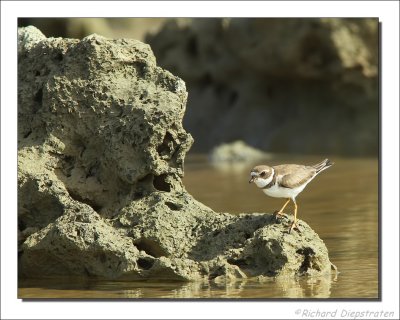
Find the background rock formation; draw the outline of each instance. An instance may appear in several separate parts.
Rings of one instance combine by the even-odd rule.
[[[253,276],[266,276],[328,273],[331,266],[325,244],[306,223],[300,222],[302,233],[287,234],[288,218],[278,221],[270,214],[245,214],[234,216],[227,213],[217,213],[195,200],[185,189],[182,183],[184,158],[194,139],[182,128],[187,96],[185,84],[182,80],[156,65],[155,58],[149,46],[136,40],[111,40],[94,34],[81,40],[54,38],[46,38],[35,27],[19,28],[18,95],[18,184],[19,270],[22,277],[57,275],[95,276],[110,279],[173,279],[178,280],[242,278]]]
[[[188,109],[183,123],[196,139],[194,150],[204,152],[219,144],[240,140],[269,152],[320,153],[331,153],[353,155],[377,155],[378,149],[379,96],[378,91],[378,19],[194,19],[190,21],[169,21],[157,34],[148,36],[146,40],[152,47],[160,65],[186,80],[189,92]]]

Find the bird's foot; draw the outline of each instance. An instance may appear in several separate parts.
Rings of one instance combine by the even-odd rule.
[[[273,213],[276,218],[280,217],[284,217],[285,215],[285,213],[280,211],[276,211]]]
[[[290,234],[292,230],[297,230],[300,234],[301,232],[301,231],[297,224],[297,222],[293,221],[293,222],[290,227],[288,231],[289,235]]]

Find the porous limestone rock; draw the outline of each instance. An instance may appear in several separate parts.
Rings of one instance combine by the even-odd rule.
[[[184,81],[157,66],[155,58],[149,46],[138,41],[124,39],[112,40],[94,34],[81,40],[42,37],[37,29],[31,27],[19,29],[18,92],[18,184],[19,271],[21,277],[32,277],[65,275],[114,279],[166,279],[181,280],[212,279],[222,281],[249,277],[325,273],[330,271],[328,252],[323,242],[305,222],[299,222],[302,233],[287,234],[288,219],[276,220],[273,215],[267,213],[234,215],[216,212],[195,200],[185,189],[182,183],[184,158],[194,139],[182,127],[187,97]]]

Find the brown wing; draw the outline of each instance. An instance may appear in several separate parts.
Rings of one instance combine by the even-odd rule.
[[[281,166],[281,165],[274,167],[275,171],[281,178],[279,179],[282,186],[288,188],[292,188],[297,187],[303,184],[308,180],[312,178],[316,173],[316,169],[308,166],[298,165],[292,164],[294,165],[287,165]]]

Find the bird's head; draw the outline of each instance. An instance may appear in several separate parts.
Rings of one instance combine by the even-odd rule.
[[[249,183],[255,182],[254,183],[258,186],[256,187],[262,188],[269,184],[272,180],[274,172],[274,169],[268,166],[264,165],[260,165],[253,168],[250,173],[250,178]]]

